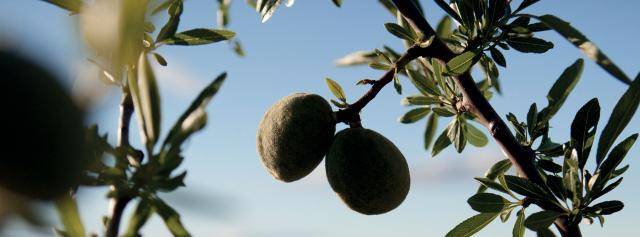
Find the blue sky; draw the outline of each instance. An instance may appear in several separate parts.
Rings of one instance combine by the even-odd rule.
[[[222,71],[229,72],[229,78],[208,109],[209,125],[189,142],[183,169],[188,170],[187,187],[165,198],[183,213],[183,223],[196,236],[441,236],[458,223],[475,213],[465,203],[477,185],[472,178],[481,175],[495,160],[504,159],[494,142],[482,149],[468,147],[462,155],[449,150],[432,159],[422,147],[424,121],[410,125],[399,124],[395,120],[408,109],[400,105],[401,97],[388,87],[362,112],[364,126],[382,133],[398,146],[410,163],[412,180],[411,190],[405,202],[396,210],[380,216],[363,216],[347,209],[328,186],[322,163],[309,177],[294,183],[286,184],[273,180],[262,167],[255,149],[255,131],[264,111],[276,100],[293,92],[309,92],[332,98],[323,78],[330,77],[342,84],[349,99],[356,100],[368,88],[353,85],[360,79],[380,77],[381,73],[366,67],[338,68],[332,62],[343,55],[358,50],[369,50],[386,44],[400,50],[402,46],[398,40],[385,31],[383,24],[395,20],[375,1],[345,0],[342,9],[337,8],[328,0],[318,1],[299,1],[291,8],[282,8],[265,24],[260,23],[258,15],[242,1],[235,1],[232,7],[230,29],[236,31],[247,52],[247,57],[239,58],[230,51],[227,44],[191,47],[163,47],[158,51],[170,62],[167,68],[157,67],[163,98],[163,128],[170,126],[201,88]],[[80,78],[86,55],[79,42],[74,18],[53,6],[37,1],[1,1],[0,6],[0,41],[26,53],[68,78]],[[637,12],[640,2],[620,0],[604,1],[565,0],[561,1],[541,1],[527,12],[537,14],[551,13],[569,21],[597,44],[632,78],[640,69],[636,56],[640,51],[635,39],[640,37]],[[585,56],[554,32],[548,31],[540,36],[555,43],[555,48],[543,55],[523,54],[511,51],[506,52],[508,67],[501,70],[501,81],[505,92],[491,101],[500,114],[511,112],[522,118],[533,101],[544,107],[548,89],[566,66]],[[602,107],[602,128],[613,106],[626,87],[588,60],[581,81],[553,121],[552,137],[565,141],[569,135],[569,124],[578,108],[593,97],[597,97]],[[625,161],[631,165],[620,188],[605,198],[625,201],[625,210],[607,218],[606,227],[582,225],[585,236],[633,235],[640,213],[640,203],[635,201],[640,183],[639,162],[640,149],[634,147]],[[186,2],[180,30],[216,26],[216,1],[191,0]],[[115,139],[118,91],[101,89],[105,95],[96,103],[89,120],[100,124],[101,130]],[[84,189],[80,194],[82,215],[89,230],[101,232],[100,217],[106,213],[107,203],[103,197],[105,189]],[[495,221],[477,236],[501,236],[510,234],[514,219],[505,224]],[[50,235],[25,229],[21,221],[12,221],[2,236]],[[158,217],[143,229],[148,236],[170,236]],[[436,22],[444,14],[430,1],[423,1],[430,22]],[[625,137],[640,129],[640,120],[636,116],[620,137]],[[138,136],[134,133],[131,140],[138,141]],[[158,29],[165,19],[158,19]],[[404,80],[405,89],[411,86]]]

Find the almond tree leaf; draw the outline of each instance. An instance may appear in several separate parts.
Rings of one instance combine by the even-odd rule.
[[[451,17],[447,16],[444,16],[439,22],[436,28],[436,33],[439,38],[448,38],[452,33],[451,26],[452,28],[452,22]]]
[[[491,56],[492,58],[496,63],[497,64],[503,67],[506,67],[506,60],[504,56],[499,50],[495,48],[491,48],[490,51]]]
[[[502,197],[502,196],[490,193],[477,193],[469,198],[467,202],[473,210],[483,213],[490,213],[501,212],[505,208],[508,203],[508,201]]]
[[[164,3],[168,4],[168,10],[169,18],[167,22],[162,28],[156,38],[156,42],[160,42],[164,40],[173,36],[177,31],[180,22],[180,18],[183,11],[183,0],[172,0]],[[164,6],[163,4],[158,7]]]
[[[491,181],[495,180],[498,176],[503,174],[509,170],[511,168],[512,164],[509,159],[504,159],[502,160],[497,162],[485,172],[485,178]],[[481,185],[478,189],[477,191],[478,193],[486,191],[486,187]]]
[[[75,199],[68,195],[64,195],[55,201],[56,208],[60,217],[60,219],[65,228],[64,232],[70,236],[77,237],[86,236],[86,232],[79,213],[77,204]]]
[[[440,103],[439,99],[435,97],[425,96],[407,96],[402,100],[402,104],[407,105],[431,105]]]
[[[326,82],[330,90],[335,97],[344,103],[346,103],[346,97],[344,92],[341,86],[335,81],[329,78],[325,78]]]
[[[576,29],[571,26],[569,22],[566,22],[556,16],[550,15],[537,16],[527,15],[530,17],[536,18],[557,32],[578,48],[590,58],[603,68],[606,71],[625,84],[631,84],[631,79],[615,64],[592,42],[584,35]]]
[[[597,99],[595,97],[582,107],[577,113],[571,125],[571,144],[574,149],[576,149],[580,170],[584,169],[595,138],[595,135],[600,114],[600,107]]]
[[[623,209],[624,205],[621,201],[614,200],[612,201],[607,201],[596,204],[591,207],[588,208],[590,209],[594,209],[598,211],[597,213],[603,215],[609,215],[619,211]]]
[[[445,237],[469,237],[478,232],[485,227],[495,219],[500,213],[496,212],[497,213],[481,213],[470,218],[466,220],[459,224],[447,233]]]
[[[448,62],[447,61],[446,67],[447,73],[451,75],[456,76],[460,75],[466,72],[472,67],[475,62],[476,58],[476,53],[471,51],[468,51],[455,57]]]
[[[509,189],[521,195],[532,198],[543,200],[548,196],[544,190],[541,187],[527,179],[516,176],[508,175],[504,176],[506,182]]]
[[[374,52],[366,51],[361,50],[363,51],[357,51],[344,56],[341,58],[337,59],[334,63],[338,66],[352,66],[359,65],[368,64],[373,62],[377,56]]]
[[[338,7],[341,7],[342,3],[342,0],[332,0],[334,4]]]
[[[447,136],[449,128],[447,127],[438,137],[436,140],[432,149],[432,154],[431,152],[432,157],[434,157],[443,150],[450,145],[451,145],[451,142],[448,136]]]
[[[624,128],[626,127],[637,110],[640,103],[640,73],[627,90],[617,102],[607,123],[602,131],[599,139],[596,157],[597,164],[600,164],[607,153]]]
[[[392,68],[391,65],[386,64],[379,62],[374,62],[376,61],[369,63],[369,66],[374,69],[379,70],[387,71],[391,69]]]
[[[498,183],[493,180],[483,177],[476,177],[474,179],[481,183],[480,188],[480,190],[476,193],[481,193],[485,191],[486,191],[487,188],[490,188],[497,191],[507,194],[509,194],[509,193],[502,185]]]
[[[256,10],[260,13],[261,17],[261,22],[264,23],[271,18],[275,11],[282,2],[282,0],[258,0],[257,4],[256,5]]]
[[[153,199],[152,204],[155,211],[157,213],[161,216],[170,232],[176,237],[189,237],[191,236],[182,223],[180,219],[180,215],[171,207],[163,201],[159,199]]]
[[[424,147],[427,151],[428,150],[434,138],[438,123],[438,117],[436,114],[432,113],[429,117],[427,121],[426,127],[424,135]]]
[[[148,200],[142,199],[137,205],[129,220],[128,228],[122,236],[123,237],[136,237],[140,235],[140,229],[144,226],[151,215],[153,210]]]
[[[409,111],[402,116],[398,119],[399,122],[407,124],[408,123],[413,123],[425,117],[429,114],[430,110],[428,107],[419,107],[421,108],[416,108]]]
[[[138,70],[137,79],[139,91],[139,99],[140,107],[135,109],[136,113],[143,113],[144,122],[148,146],[153,146],[157,140],[160,132],[161,118],[161,107],[159,91],[154,73],[150,65],[146,53],[141,53],[138,63]]]
[[[607,181],[611,179],[612,174],[622,161],[625,157],[630,149],[633,145],[638,137],[637,133],[630,136],[618,144],[609,154],[602,164],[599,169],[599,173],[598,177],[594,186],[594,190],[599,190],[605,185]]]
[[[484,133],[473,125],[469,123],[466,122],[464,123],[465,135],[469,143],[477,147],[482,147],[487,145],[488,141],[488,139]]]
[[[581,76],[583,69],[584,62],[582,59],[578,59],[577,61],[570,66],[566,68],[560,76],[556,81],[548,93],[547,97],[548,101],[548,106],[539,112],[538,124],[546,124],[557,112],[561,107],[579,80]]]
[[[553,43],[545,40],[533,37],[510,37],[506,41],[510,46],[518,51],[525,53],[543,53],[549,50],[554,47]]]
[[[401,39],[407,40],[408,41],[414,43],[416,42],[416,35],[411,33],[410,31],[399,25],[395,23],[386,23],[385,26],[388,32]]]
[[[553,211],[545,210],[533,214],[526,218],[524,222],[525,227],[526,227],[534,231],[536,231],[548,228],[555,220],[555,219],[561,215],[563,214],[561,213]]]
[[[213,29],[198,28],[178,33],[161,41],[160,43],[171,45],[179,45],[186,46],[201,45],[213,43],[231,39],[235,36],[235,32],[223,29]]]
[[[216,77],[210,84],[205,87],[187,109],[175,123],[169,132],[163,143],[163,148],[174,148],[179,147],[188,136],[202,127],[200,127],[194,130],[185,130],[190,126],[185,126],[190,119],[202,114],[205,108],[220,88],[227,76],[226,72]]]
[[[524,223],[525,217],[524,208],[523,208],[519,210],[517,214],[517,218],[512,232],[513,236],[514,237],[523,237],[524,235],[525,230]]]

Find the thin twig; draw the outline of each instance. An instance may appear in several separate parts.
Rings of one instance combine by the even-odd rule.
[[[130,94],[125,88],[120,105],[120,114],[118,132],[118,141],[117,143],[118,147],[125,147],[129,146],[129,125],[134,109],[132,99]],[[125,208],[131,199],[131,197],[119,197],[110,200],[110,204],[109,219],[106,225],[106,230],[105,237],[118,237],[120,221]],[[116,187],[112,186],[110,187],[113,189]]]

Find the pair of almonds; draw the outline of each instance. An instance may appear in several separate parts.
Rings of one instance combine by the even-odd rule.
[[[268,109],[259,125],[257,137],[257,148],[263,164],[272,176],[281,181],[290,182],[298,180],[306,176],[314,170],[326,155],[325,167],[328,180],[332,188],[349,207],[358,212],[369,215],[385,213],[394,209],[402,203],[409,191],[410,181],[408,168],[405,158],[393,143],[375,131],[363,128],[348,128],[339,132],[334,136],[336,123],[332,109],[326,100],[316,94],[296,93],[283,98]]]

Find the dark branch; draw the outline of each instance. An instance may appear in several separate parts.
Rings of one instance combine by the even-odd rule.
[[[461,90],[463,97],[462,105],[471,113],[477,117],[479,121],[490,131],[491,135],[495,140],[520,174],[542,187],[547,187],[543,179],[534,164],[535,154],[530,148],[522,146],[515,138],[506,124],[497,113],[478,88],[469,72],[454,78],[455,83]],[[411,1],[401,0],[393,0],[394,4],[405,18],[422,32],[425,38],[436,36],[433,43],[429,46],[430,50],[424,50],[420,56],[427,57],[434,57],[446,62],[456,56],[435,34],[434,30],[425,18]],[[565,217],[561,217],[556,220],[555,224],[563,236],[581,236],[578,225],[570,225]],[[535,203],[545,209],[552,210],[558,210],[558,207],[542,203]]]
[[[336,122],[343,122],[355,127],[360,127],[360,118],[359,114],[364,107],[372,100],[376,97],[380,90],[385,87],[388,83],[392,81],[398,70],[402,70],[407,64],[418,57],[421,50],[420,46],[414,45],[407,50],[392,66],[380,79],[373,81],[368,81],[372,86],[362,97],[352,104],[351,104],[345,109],[336,112]]]

